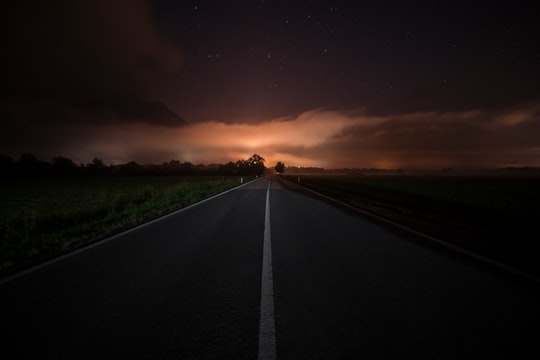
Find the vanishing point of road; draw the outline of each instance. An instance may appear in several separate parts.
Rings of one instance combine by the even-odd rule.
[[[0,283],[1,358],[42,359],[422,359],[468,359],[540,358],[540,298],[538,286],[422,240],[282,185],[276,178],[265,176],[208,200],[134,229]]]

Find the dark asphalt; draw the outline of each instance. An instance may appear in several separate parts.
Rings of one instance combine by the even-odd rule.
[[[243,187],[0,285],[1,353],[14,353],[13,358],[41,358],[222,359],[257,359],[257,353],[266,188],[267,177]],[[277,359],[460,359],[539,358],[540,296],[537,286],[439,249],[303,194],[283,188],[277,181],[273,181],[270,196]]]

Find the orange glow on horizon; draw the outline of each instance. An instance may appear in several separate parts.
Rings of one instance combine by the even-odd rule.
[[[254,124],[210,121],[190,124],[180,127],[157,126],[146,123],[115,125],[105,130],[101,127],[86,129],[90,136],[79,155],[91,158],[96,156],[116,163],[135,160],[141,163],[157,163],[173,159],[195,163],[223,163],[249,158],[254,152],[266,158],[266,167],[272,167],[280,160],[288,166],[333,168],[346,167],[403,168],[437,168],[450,166],[481,167],[498,166],[502,164],[519,164],[523,166],[538,166],[537,160],[540,156],[540,147],[535,134],[540,133],[539,105],[498,114],[486,114],[480,111],[471,111],[459,113],[425,113],[388,116],[370,116],[362,114],[322,110],[308,111],[294,118],[281,118]],[[77,141],[71,147],[81,149],[81,142]]]

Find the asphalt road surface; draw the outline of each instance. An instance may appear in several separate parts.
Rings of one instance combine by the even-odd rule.
[[[266,358],[289,359],[459,359],[540,358],[539,286],[439,248],[297,191],[285,188],[277,181],[264,177],[239,188],[0,284],[1,358],[101,359],[108,358],[151,359],[249,359]]]

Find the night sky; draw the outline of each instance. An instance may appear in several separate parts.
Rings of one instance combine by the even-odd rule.
[[[75,2],[67,1],[27,1],[4,5],[2,16],[2,80],[0,153],[16,158],[23,152],[32,152],[46,160],[62,154],[84,163],[97,156],[109,163],[131,161],[158,163],[172,159],[208,163],[246,158],[255,152],[267,158],[269,166],[279,160],[289,165],[336,167],[412,167],[419,168],[460,167],[540,166],[540,6],[532,2],[478,2],[434,1],[426,2],[368,1],[109,1]]]

